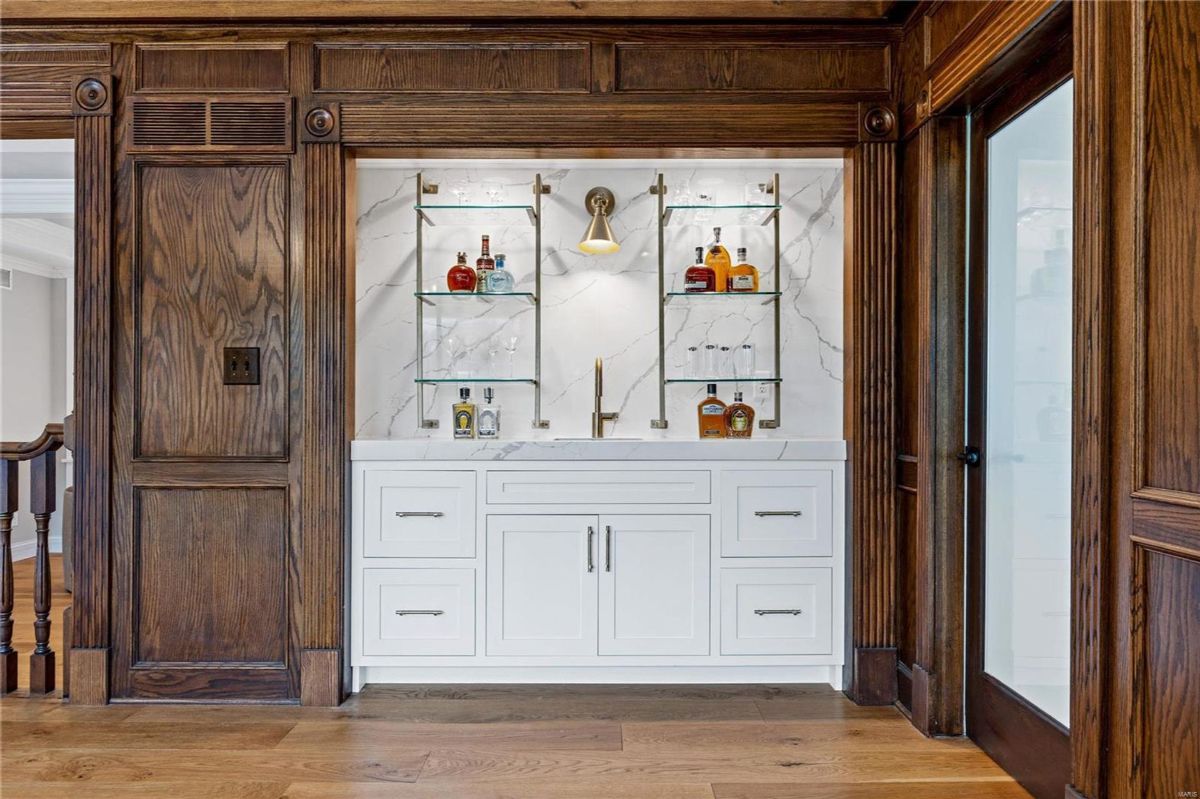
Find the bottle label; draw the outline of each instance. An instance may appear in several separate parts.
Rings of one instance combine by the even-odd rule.
[[[752,275],[735,275],[730,278],[730,285],[733,290],[738,291],[752,291],[754,287],[754,280]]]
[[[459,438],[473,438],[474,416],[471,410],[465,409],[460,409],[455,411],[454,420],[454,437]]]
[[[742,411],[738,410],[731,414],[730,426],[732,430],[742,432],[748,429],[749,425],[749,421],[747,415]]]
[[[725,410],[723,406],[716,403],[709,403],[702,406],[701,411],[702,415],[723,415]]]
[[[478,438],[496,438],[498,435],[498,420],[496,412],[493,410],[486,409],[479,412],[478,427]]]
[[[707,281],[703,280],[693,280],[685,282],[685,291],[696,292],[701,292],[709,290],[709,285]]]

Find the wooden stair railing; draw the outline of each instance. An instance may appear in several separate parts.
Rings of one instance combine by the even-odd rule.
[[[13,692],[17,681],[17,652],[12,646],[14,597],[11,541],[12,519],[19,506],[19,468],[22,461],[31,461],[30,502],[35,521],[36,545],[34,592],[34,626],[35,650],[30,656],[30,694],[45,694],[55,691],[55,654],[49,644],[50,636],[51,584],[49,546],[49,524],[56,505],[56,451],[63,446],[63,424],[48,424],[38,438],[29,442],[0,442],[0,570],[0,695]]]

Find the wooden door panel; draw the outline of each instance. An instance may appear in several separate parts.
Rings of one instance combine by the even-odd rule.
[[[287,456],[288,371],[286,298],[288,169],[282,165],[142,165],[138,173],[138,246],[135,287],[137,400],[135,414],[136,458],[283,458]],[[260,360],[258,385],[224,385],[223,352],[226,347],[258,347]]]
[[[136,490],[136,617],[134,666],[170,663],[272,664],[283,668],[287,655],[286,575],[287,571],[287,506],[285,489],[208,488],[204,489],[145,488]]]

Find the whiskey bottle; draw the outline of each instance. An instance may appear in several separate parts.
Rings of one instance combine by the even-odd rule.
[[[460,390],[460,402],[453,404],[453,419],[454,423],[453,438],[458,439],[473,439],[476,435],[476,405],[470,401],[470,389],[463,386]]]
[[[716,280],[715,271],[704,263],[703,247],[696,247],[696,262],[685,271],[685,283],[684,288],[687,293],[715,292]]]
[[[728,290],[732,292],[757,292],[759,288],[759,272],[757,268],[747,262],[747,249],[743,247],[737,249],[738,263],[730,267]]]
[[[457,257],[457,263],[450,268],[447,274],[447,284],[449,292],[474,292],[477,281],[477,273],[467,265],[466,252],[458,252]]]
[[[702,439],[723,438],[727,436],[727,432],[725,420],[726,404],[717,397],[717,387],[715,383],[709,383],[707,387],[708,396],[698,404],[699,437]]]
[[[755,413],[753,407],[743,402],[743,392],[734,392],[734,402],[728,406],[725,412],[725,422],[728,436],[732,438],[748,438],[752,436],[753,424]]]
[[[720,239],[721,227],[714,227],[714,239],[706,248],[705,264],[714,270],[715,278],[715,291],[724,293],[727,289],[729,271],[732,264],[728,250],[721,244]]]
[[[493,404],[494,392],[491,387],[486,387],[484,391],[485,404],[478,409],[477,434],[479,439],[498,439],[500,431],[500,405]],[[501,256],[497,255],[498,262]]]
[[[490,293],[511,293],[514,288],[514,279],[511,272],[505,269],[506,255],[498,253],[495,257],[495,268],[486,273],[486,285],[485,290]]]
[[[490,243],[488,235],[483,235],[481,241],[481,255],[476,262],[476,272],[477,276],[476,287],[476,291],[483,292],[487,290],[487,283],[486,279],[489,272],[495,269],[495,262],[490,253]]]

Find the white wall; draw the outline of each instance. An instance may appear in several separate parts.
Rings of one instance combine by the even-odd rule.
[[[62,420],[66,413],[66,280],[46,277],[14,270],[12,290],[0,290],[0,439],[7,441],[27,441],[37,437],[48,422]],[[29,464],[21,465],[20,504],[13,533],[14,560],[31,556],[34,551],[34,521],[29,509]],[[61,549],[61,512],[55,512],[51,526],[52,549]],[[60,489],[58,503],[60,510],[65,468],[60,457],[58,472]]]

